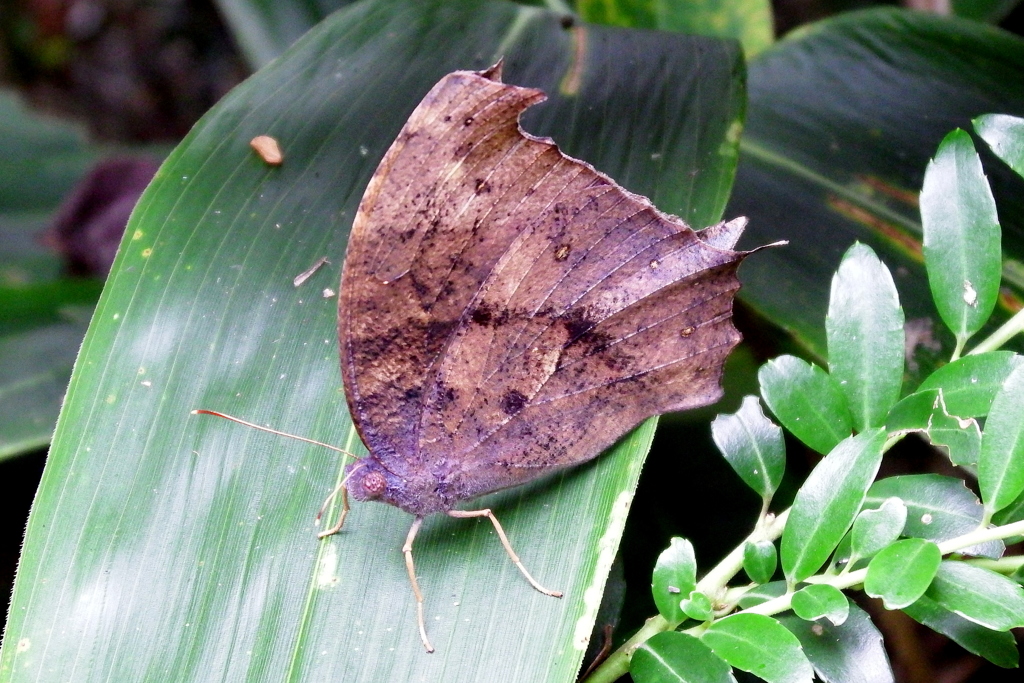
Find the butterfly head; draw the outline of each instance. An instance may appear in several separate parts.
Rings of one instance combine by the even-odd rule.
[[[435,483],[427,477],[401,477],[387,468],[377,459],[368,455],[349,466],[346,473],[346,487],[353,498],[360,501],[373,500],[389,504],[417,515],[447,510],[451,504],[437,494]]]
[[[354,498],[361,501],[368,500],[375,500],[386,499],[389,487],[393,488],[396,479],[395,475],[385,469],[378,461],[371,457],[366,457],[349,466],[346,478],[348,490]]]

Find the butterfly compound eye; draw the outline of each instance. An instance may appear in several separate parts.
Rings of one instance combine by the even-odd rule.
[[[369,472],[363,479],[361,483],[365,492],[368,497],[378,497],[385,491],[387,484],[386,478],[379,472]]]

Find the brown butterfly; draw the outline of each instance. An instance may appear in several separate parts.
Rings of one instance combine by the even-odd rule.
[[[587,163],[563,155],[552,140],[527,135],[517,123],[522,111],[546,98],[541,91],[501,83],[500,64],[482,72],[457,71],[442,78],[416,108],[372,176],[353,223],[342,277],[338,319],[342,377],[352,419],[370,454],[347,467],[340,522],[320,537],[339,531],[348,509],[347,496],[391,504],[416,516],[402,550],[417,603],[420,636],[427,651],[432,651],[423,622],[423,598],[413,569],[412,544],[426,514],[489,518],[511,558],[536,590],[557,597],[527,573],[491,510],[455,510],[459,503],[590,460],[647,417],[709,404],[720,398],[723,361],[741,337],[730,321],[739,265],[748,252],[732,251],[747,221],[743,217],[696,232],[680,219],[660,212],[645,198],[628,192]]]

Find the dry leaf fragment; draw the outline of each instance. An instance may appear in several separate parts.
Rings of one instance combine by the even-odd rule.
[[[303,284],[325,264],[329,262],[326,257],[321,257],[309,268],[293,278],[293,284],[296,288]]]
[[[278,142],[275,138],[265,135],[260,135],[255,137],[250,141],[250,145],[265,163],[275,166],[280,165],[283,161],[283,156]]]

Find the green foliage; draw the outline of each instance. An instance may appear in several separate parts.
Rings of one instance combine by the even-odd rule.
[[[582,18],[591,22],[647,28],[686,33],[697,33],[738,39],[749,58],[769,46],[773,40],[773,26],[770,0],[708,0],[677,2],[666,2],[662,0],[576,0],[576,8]]]
[[[807,445],[822,454],[826,454],[852,433],[853,423],[846,397],[837,381],[820,367],[796,357],[785,355],[769,361],[759,371],[758,376],[762,394],[767,404],[783,426]]]
[[[676,681],[688,683],[736,683],[730,665],[715,653],[699,639],[684,633],[670,631],[657,634],[642,645],[633,656],[630,672],[635,683],[659,683],[663,681]]]
[[[653,574],[652,585],[652,593],[660,614],[668,621],[678,623],[686,617],[679,605],[681,600],[688,597],[696,586],[696,561],[692,544],[687,540],[680,538],[673,538],[669,547],[659,555]]]
[[[930,286],[940,316],[956,337],[957,343],[954,358],[958,357],[966,342],[987,321],[995,306],[1000,279],[1001,257],[1001,233],[994,200],[972,140],[967,132],[957,129],[946,136],[926,171],[920,200],[923,231],[923,248]]]
[[[899,398],[903,375],[904,351],[904,316],[892,277],[870,247],[855,243],[846,253],[833,280],[826,325],[830,374],[835,378],[846,397],[856,431],[862,431],[884,425],[885,416]]]
[[[756,613],[741,613],[726,617],[713,623],[703,634],[701,639],[717,655],[734,667],[754,674],[769,683],[810,683],[813,676],[812,668],[805,656],[798,639],[775,619]]]
[[[878,633],[866,615],[851,606],[843,590],[860,589],[1000,666],[1016,667],[1018,655],[1009,629],[1024,626],[1024,590],[1020,583],[1024,557],[1004,557],[1005,540],[1024,535],[1024,428],[1019,407],[1024,405],[1024,365],[1019,355],[996,348],[1024,328],[1023,312],[961,358],[967,341],[986,325],[993,310],[1001,275],[1000,230],[988,185],[968,134],[956,130],[942,142],[928,170],[920,202],[925,225],[925,258],[936,305],[956,340],[949,364],[934,371],[899,401],[904,375],[904,315],[891,273],[869,246],[855,243],[845,255],[834,278],[826,322],[829,372],[789,355],[767,362],[758,373],[763,397],[785,428],[811,448],[827,452],[799,488],[791,508],[776,517],[762,512],[747,540],[696,584],[698,589],[716,597],[713,622],[686,629],[729,664],[769,681],[809,680],[809,662],[825,681],[861,680],[861,656],[875,675],[862,680],[893,680]],[[779,451],[774,461],[784,462],[779,433],[768,428],[752,396],[735,415],[718,416],[712,427],[718,447],[748,485],[767,500],[774,488],[766,486],[766,453]],[[874,481],[884,453],[908,434],[917,432],[942,449],[954,464],[977,465],[980,499],[959,479],[937,475],[905,475]],[[985,133],[1003,156],[1014,160],[1024,142],[1024,127],[1002,117],[979,117]],[[742,568],[756,585],[730,600],[727,584]],[[787,582],[769,583],[774,572],[775,540],[781,535],[781,565]],[[995,558],[987,565],[970,563],[971,556]],[[827,624],[832,638],[820,638]]]
[[[747,485],[758,493],[767,504],[779,486],[785,469],[785,446],[781,429],[763,415],[757,397],[747,396],[737,414],[719,415],[712,423],[711,428],[714,441],[728,462]]]
[[[774,575],[778,564],[778,553],[774,543],[768,540],[747,541],[744,546],[743,563],[743,568],[748,576],[754,583],[761,584],[768,583]]]
[[[826,619],[833,624],[838,626],[845,622],[849,615],[849,602],[846,597],[839,589],[827,584],[811,584],[795,592],[792,596],[792,608],[795,614],[802,619],[809,621],[816,621],[820,619]]]
[[[907,507],[901,499],[894,497],[886,500],[878,510],[868,509],[862,510],[855,520],[851,533],[851,544],[852,558],[850,564],[855,564],[857,559],[871,557],[898,539],[905,527],[907,516]]]
[[[814,469],[798,492],[782,539],[781,560],[783,571],[792,585],[804,581],[819,570],[850,528],[860,509],[881,462],[886,435],[883,430],[874,429],[846,439],[834,448]]]
[[[892,543],[884,548],[873,558],[868,566],[864,582],[864,590],[868,595],[882,599],[886,608],[891,610],[903,608],[915,602],[925,593],[935,576],[941,561],[941,553],[935,544],[921,539],[904,539]]]

